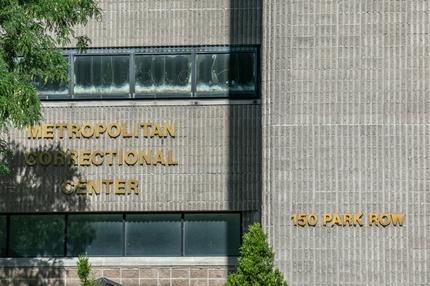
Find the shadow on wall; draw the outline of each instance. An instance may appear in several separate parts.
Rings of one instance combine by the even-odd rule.
[[[262,184],[262,138],[261,105],[256,101],[252,104],[234,104],[229,106],[229,159],[228,198],[230,210],[241,210],[242,214],[243,232],[247,230],[248,225],[261,220]],[[255,77],[257,98],[261,98],[260,85],[260,56],[261,30],[262,0],[230,0],[230,46],[247,46],[247,45],[258,46]],[[244,67],[238,68],[236,64],[230,61],[230,73],[238,73],[232,78],[237,78],[237,75],[244,72]]]
[[[85,210],[87,205],[87,196],[66,195],[60,191],[61,178],[71,178],[81,176],[75,166],[66,164],[59,166],[29,166],[25,162],[29,150],[11,141],[9,147],[11,152],[8,156],[7,161],[12,171],[8,176],[0,175],[0,218],[2,213],[10,214],[9,225],[9,240],[6,252],[8,257],[47,256],[45,250],[49,249],[49,254],[55,253],[55,256],[64,256],[65,241],[60,237],[64,235],[65,224],[64,215],[52,215],[48,217],[34,215],[35,213],[42,212],[78,210]],[[51,257],[49,259],[27,258],[0,258],[0,285],[65,285],[66,270],[62,262]],[[91,243],[94,237],[94,232],[83,224],[80,230],[74,232],[82,242]],[[33,151],[38,154],[43,153],[52,155],[65,152],[59,145],[40,147]],[[13,214],[22,212],[31,213],[31,215]],[[65,154],[65,160],[70,160]]]
[[[29,166],[26,162],[26,157],[30,151],[12,141],[8,145],[11,152],[6,160],[11,168],[10,176],[0,175],[0,181],[1,189],[0,212],[6,212],[10,213],[17,212],[42,212],[78,210],[85,210],[88,202],[86,196],[66,195],[61,191],[60,187],[64,178],[69,178],[80,177],[78,170],[74,165],[67,164],[55,166],[51,164],[46,166]],[[70,157],[63,150],[60,145],[52,145],[50,146],[42,146],[32,151],[36,154],[46,154],[53,157],[57,154],[64,154],[65,162],[70,161]]]
[[[0,285],[20,285],[43,286],[49,285],[50,286],[62,286],[66,285],[64,279],[58,279],[66,276],[66,270],[62,262],[54,258],[50,259],[49,262],[34,258],[25,259],[25,264],[31,267],[20,267],[15,259],[4,259],[5,262],[2,266],[2,270],[0,276]]]

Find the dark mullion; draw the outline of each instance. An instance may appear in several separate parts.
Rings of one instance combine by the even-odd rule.
[[[185,226],[184,213],[181,213],[181,256],[185,256]]]
[[[69,93],[71,98],[74,99],[74,94],[75,76],[74,69],[75,55],[71,54],[70,57],[70,76],[69,89]]]
[[[10,249],[10,215],[7,215],[6,218],[6,250],[6,257],[11,257],[10,252],[9,247]]]
[[[130,93],[129,97],[131,98],[135,98],[135,53],[133,52],[131,52],[129,56],[129,77]]]
[[[126,237],[127,239],[126,234],[126,215],[127,214],[123,213],[123,226],[122,233],[123,243],[122,252],[122,256],[126,256]]]
[[[64,257],[67,257],[67,243],[68,239],[67,235],[68,225],[68,216],[66,213],[64,216],[65,227],[64,225]]]
[[[196,72],[196,59],[197,55],[195,51],[193,51],[191,55],[192,65],[191,75],[192,79],[191,89],[191,97],[196,97],[196,77],[197,79]]]

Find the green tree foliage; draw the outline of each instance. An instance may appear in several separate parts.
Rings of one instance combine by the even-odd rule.
[[[35,79],[43,82],[54,81],[67,81],[67,63],[57,47],[69,44],[71,40],[75,40],[79,49],[85,48],[89,42],[88,36],[75,36],[74,28],[78,25],[85,25],[91,17],[99,18],[101,13],[95,0],[0,0],[0,132],[4,132],[5,128],[9,125],[20,128],[38,121],[40,117],[40,105],[36,90],[33,85]],[[0,146],[0,173],[7,173],[8,169],[4,161],[7,152],[3,142]]]
[[[226,286],[287,286],[282,274],[274,265],[274,255],[271,248],[267,242],[267,238],[260,224],[254,224],[250,226],[248,231],[244,234],[243,243],[240,249],[240,258],[239,258],[236,272],[229,275]]]
[[[78,257],[77,268],[77,273],[81,283],[81,286],[94,286],[98,285],[94,278],[90,277],[91,273],[91,265],[87,256],[80,256]]]

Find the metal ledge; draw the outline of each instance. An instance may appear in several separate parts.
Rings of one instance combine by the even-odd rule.
[[[153,100],[155,101],[147,100],[105,100],[83,101],[42,101],[41,104],[42,107],[90,107],[99,106],[107,107],[114,106],[123,106],[127,107],[136,106],[196,106],[219,105],[250,105],[255,104],[257,105],[261,103],[260,99],[239,100],[229,99],[215,99],[193,100],[174,100],[169,99],[165,100]]]
[[[90,257],[89,260],[93,267],[124,267],[155,266],[234,266],[237,261],[237,257]],[[75,257],[73,258],[0,258],[0,265],[3,267],[49,267],[53,266],[58,267],[75,267],[78,259]]]

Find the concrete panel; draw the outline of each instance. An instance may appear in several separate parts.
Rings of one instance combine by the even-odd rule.
[[[427,97],[430,71],[428,30],[429,24],[429,1],[291,1],[265,1],[263,9],[262,73],[263,167],[263,221],[275,251],[277,264],[284,273],[290,285],[430,285],[430,238],[429,153],[430,112]],[[312,212],[321,215],[326,212],[397,212],[407,214],[404,227],[294,227],[290,218],[291,213],[307,213]]]
[[[192,0],[139,0],[135,1],[127,0],[101,0],[100,5],[103,12],[103,18],[101,22],[91,21],[85,26],[77,29],[78,34],[86,34],[92,41],[91,47],[131,47],[154,46],[212,45],[251,44],[260,44],[260,36],[261,0],[200,0],[196,1]]]
[[[9,134],[9,142],[14,151],[10,158],[13,168],[11,177],[1,177],[2,195],[0,202],[0,212],[69,211],[145,211],[220,210],[258,210],[260,205],[260,136],[259,132],[260,112],[260,104],[210,105],[185,105],[181,106],[163,105],[154,106],[107,102],[96,106],[71,103],[62,103],[50,105],[43,108],[43,123],[124,123],[131,128],[135,122],[162,122],[167,121],[176,123],[176,138],[145,138],[141,137],[137,138],[111,138],[105,134],[97,138],[58,138],[59,134],[57,129],[55,139],[28,139],[26,130],[11,130]],[[146,150],[151,149],[172,150],[174,159],[178,161],[177,166],[145,165],[137,165],[131,166],[114,164],[110,167],[106,161],[102,166],[76,166],[72,165],[60,166],[26,166],[25,161],[25,154],[32,149],[56,151],[77,150]],[[75,177],[91,180],[106,179],[135,179],[139,181],[140,189],[139,195],[123,195],[107,194],[102,190],[100,195],[64,195],[60,187],[63,181]]]

